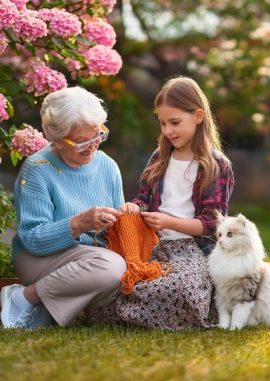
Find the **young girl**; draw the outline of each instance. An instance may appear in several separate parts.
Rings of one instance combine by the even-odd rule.
[[[232,192],[234,180],[230,162],[221,151],[219,135],[211,113],[207,99],[196,82],[190,78],[179,77],[168,81],[157,95],[155,101],[155,110],[160,124],[161,132],[158,147],[150,159],[142,175],[140,192],[132,202],[124,205],[123,210],[128,211],[140,212],[148,225],[158,231],[160,241],[153,251],[151,259],[170,262],[172,269],[169,274],[149,282],[141,282],[136,285],[133,293],[128,296],[119,295],[112,307],[100,313],[100,317],[107,321],[115,320],[152,328],[175,330],[194,327],[209,327],[209,311],[211,299],[212,285],[207,271],[206,256],[214,245],[215,219],[215,210],[226,215],[229,199]]]

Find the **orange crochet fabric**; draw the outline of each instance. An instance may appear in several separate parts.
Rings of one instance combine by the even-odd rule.
[[[122,284],[122,293],[126,294],[130,294],[133,290],[135,284],[140,281],[148,281],[153,279],[168,272],[168,266],[165,271],[162,269],[160,264],[156,261],[148,262],[154,245],[158,243],[159,240],[154,230],[147,225],[139,214],[128,214],[126,213],[120,216],[114,226],[108,229],[107,235],[108,243],[108,248],[120,254],[125,258],[127,265],[127,270],[123,275],[121,280]]]

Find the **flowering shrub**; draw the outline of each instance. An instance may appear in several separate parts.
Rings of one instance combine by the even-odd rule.
[[[33,128],[32,126],[28,125],[27,127],[21,130],[18,130],[13,134],[10,146],[12,160],[14,165],[16,165],[18,159],[21,159],[30,155],[45,147],[49,142],[44,138],[43,133]]]
[[[58,90],[67,86],[66,78],[63,74],[49,68],[43,62],[38,59],[31,61],[31,68],[29,72],[24,76],[24,79],[28,92],[34,92],[35,96],[40,96],[44,94]]]
[[[84,30],[84,34],[88,39],[92,41],[96,44],[100,44],[108,47],[112,47],[115,44],[116,40],[116,35],[114,30],[112,26],[102,19],[100,18],[93,18],[93,19],[85,23]]]
[[[1,93],[0,96],[0,122],[4,121],[5,120],[9,119],[9,114],[7,112],[7,100]]]
[[[56,7],[51,9],[43,9],[38,12],[39,17],[43,20],[48,22],[49,27],[49,31],[57,35],[62,37],[66,37],[75,36],[81,33],[81,23],[78,18],[78,17],[69,13],[64,10],[58,10]]]
[[[101,74],[108,75],[114,75],[118,73],[121,67],[122,63],[121,58],[118,53],[114,50],[102,45],[97,45],[88,50],[85,54],[86,62],[88,66],[89,73],[92,75],[97,75]]]
[[[67,80],[61,70],[66,69],[73,80],[101,75],[117,75],[122,65],[122,59],[116,50],[112,49],[116,41],[116,35],[114,29],[109,23],[108,17],[117,0],[0,0],[0,121],[5,123],[0,129],[0,156],[10,151],[13,164],[15,165],[19,159],[30,154],[32,148],[38,149],[38,146],[21,146],[20,138],[26,144],[24,140],[32,127],[27,127],[27,131],[20,132],[12,137],[17,128],[12,121],[14,111],[13,102],[19,97],[30,103],[31,107],[35,107],[42,102],[42,98],[49,93],[58,90],[67,86]]]

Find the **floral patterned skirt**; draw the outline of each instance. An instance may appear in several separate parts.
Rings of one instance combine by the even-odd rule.
[[[129,295],[120,294],[114,302],[98,311],[87,309],[85,314],[87,323],[99,322],[116,323],[123,322],[149,328],[156,328],[174,331],[179,330],[198,327],[208,327],[215,323],[217,318],[213,300],[213,287],[207,269],[207,260],[193,238],[185,238],[187,239],[169,240],[161,240],[154,249],[151,256],[151,260],[157,260],[161,262],[169,262],[171,266],[171,270],[169,274],[160,277],[148,282],[141,282],[136,285],[133,292]]]

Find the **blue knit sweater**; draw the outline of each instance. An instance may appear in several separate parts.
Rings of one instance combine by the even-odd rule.
[[[72,239],[70,224],[71,217],[95,206],[104,206],[118,208],[124,203],[121,174],[116,163],[102,151],[96,151],[90,163],[76,168],[72,168],[65,164],[59,156],[53,153],[50,145],[27,158],[23,164],[15,184],[14,192],[18,223],[18,230],[12,242],[13,259],[24,250],[36,255],[43,256],[49,255],[78,244],[93,245],[94,232],[89,232],[82,234],[76,239]],[[100,244],[105,246],[105,241],[101,234],[98,238]]]

